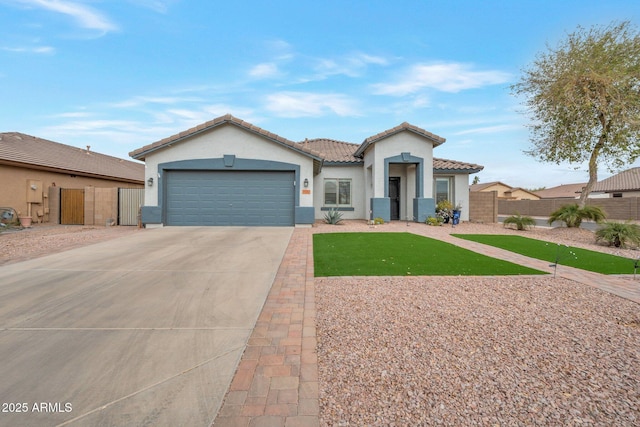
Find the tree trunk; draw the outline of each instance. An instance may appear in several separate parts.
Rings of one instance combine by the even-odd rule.
[[[599,119],[602,126],[602,132],[597,143],[595,145],[589,159],[589,180],[587,184],[582,190],[579,201],[579,208],[585,208],[588,196],[592,188],[597,183],[597,169],[598,165],[597,162],[599,154],[607,139],[608,132],[610,127],[610,122],[607,122],[605,115],[600,112]]]

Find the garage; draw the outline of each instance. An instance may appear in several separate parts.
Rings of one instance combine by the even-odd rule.
[[[217,170],[210,171],[202,170],[171,170],[165,172],[166,204],[166,225],[183,226],[294,226],[295,188],[295,171]]]

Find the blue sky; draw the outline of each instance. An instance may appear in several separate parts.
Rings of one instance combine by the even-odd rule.
[[[480,164],[486,167],[479,175],[481,182],[501,181],[514,186],[532,188],[587,181],[586,165],[543,164],[522,153],[530,147],[527,117],[521,113],[521,100],[511,95],[509,88],[538,54],[580,26],[587,27],[625,20],[640,25],[640,2],[635,0],[471,1],[344,1],[88,0],[0,0],[0,95],[0,132],[16,131],[128,159],[128,152],[227,113],[294,141],[321,137],[357,143],[406,121],[448,139],[434,151],[434,156]],[[612,174],[601,164],[600,179]]]

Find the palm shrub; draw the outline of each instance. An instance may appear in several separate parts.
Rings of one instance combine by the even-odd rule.
[[[324,217],[324,219],[326,223],[335,225],[342,221],[342,213],[337,210],[337,209],[333,208],[327,212]]]
[[[529,216],[523,216],[518,213],[504,219],[503,223],[506,227],[506,225],[515,225],[518,230],[524,230],[536,224],[535,219]]]
[[[640,226],[634,223],[628,221],[624,223],[614,222],[606,222],[603,227],[599,228],[595,233],[596,238],[596,242],[604,242],[611,246],[619,248],[625,247],[629,242],[635,246],[640,245]]]
[[[577,204],[563,206],[551,214],[547,223],[551,224],[555,221],[559,221],[564,222],[567,227],[580,227],[582,221],[586,219],[595,221],[596,223],[600,223],[607,218],[601,208],[594,206],[587,206],[581,207]]]

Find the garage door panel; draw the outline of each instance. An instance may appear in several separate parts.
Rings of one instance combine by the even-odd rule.
[[[166,181],[166,225],[221,225],[290,226],[294,224],[294,172],[288,171],[167,171],[165,175]]]

